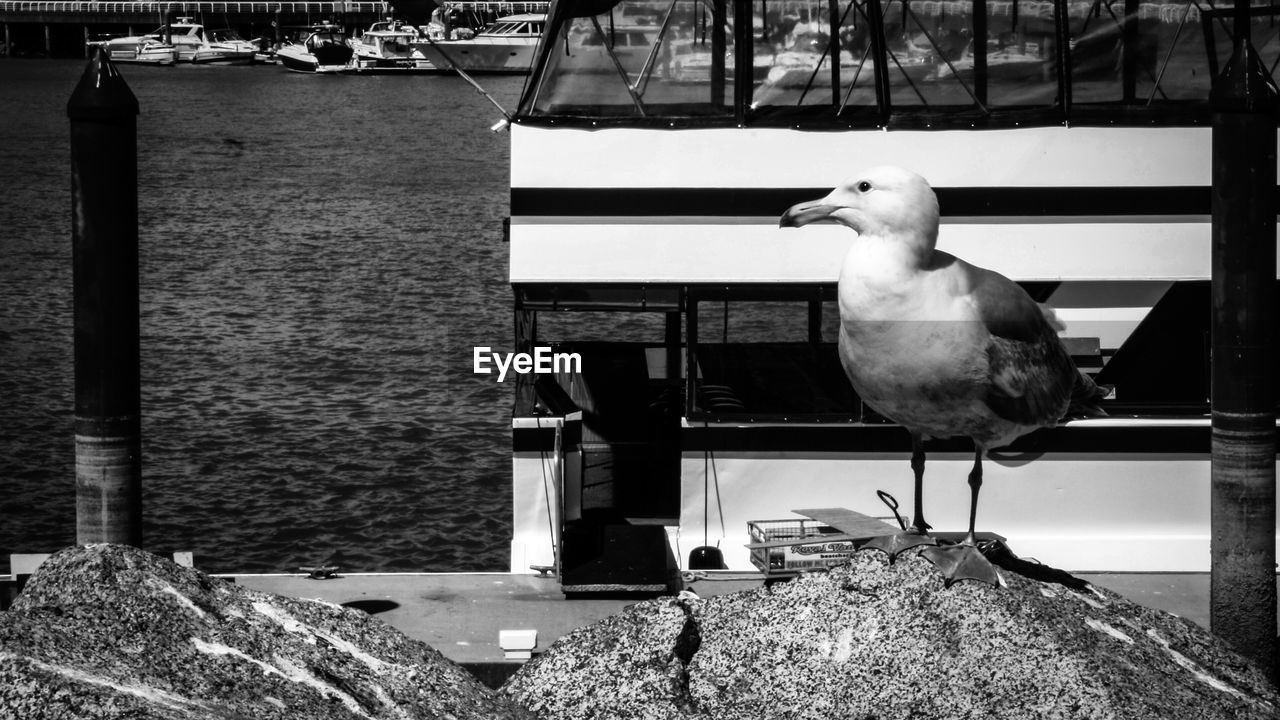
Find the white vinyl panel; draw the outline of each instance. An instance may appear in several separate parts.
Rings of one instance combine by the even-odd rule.
[[[733,128],[666,130],[623,128],[591,130],[537,128],[518,124],[512,128],[511,183],[514,188],[586,187],[706,188],[723,187],[830,187],[864,168],[887,164],[907,167],[924,175],[933,185],[942,187],[1207,186],[1211,181],[1211,131],[1207,128],[1138,128],[1050,127],[973,131],[860,130],[836,132]]]
[[[1146,572],[1204,572],[1209,565],[1209,461],[1207,455],[1096,455],[1050,454],[1026,464],[986,460],[976,529],[1005,535],[1013,552],[1071,571]],[[731,569],[750,570],[747,521],[794,518],[790,508],[843,507],[877,517],[890,514],[874,493],[882,489],[897,497],[902,512],[910,513],[913,501],[909,455],[766,452],[744,453],[716,452],[714,476],[705,478],[703,453],[684,453],[680,542],[684,555],[706,535],[710,544],[719,544]],[[962,531],[966,528],[970,494],[966,479],[973,462],[969,455],[930,453],[926,466],[924,516],[938,531]]]
[[[509,278],[514,282],[834,282],[853,231],[838,225],[816,225],[800,229],[780,229],[771,225],[709,224],[565,224],[512,222]],[[1156,280],[1207,279],[1210,274],[1209,223],[1094,223],[945,225],[940,235],[939,248],[1018,280]]]

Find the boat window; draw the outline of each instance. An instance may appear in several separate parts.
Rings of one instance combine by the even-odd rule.
[[[723,0],[665,0],[655,5],[634,0],[623,0],[599,13],[566,18],[547,38],[539,78],[532,91],[530,113],[537,115],[572,115],[620,118],[638,118],[664,116],[731,116],[733,99],[733,12]]]
[[[779,286],[768,288],[738,288],[731,291],[714,288],[690,289],[689,297],[692,316],[687,320],[686,348],[693,348],[692,361],[698,370],[687,379],[686,410],[690,420],[726,421],[847,421],[870,420],[849,385],[840,364],[835,342],[839,329],[839,315],[832,288],[804,288]]]
[[[820,105],[839,117],[880,117],[882,102],[896,112],[958,112],[983,115],[997,108],[1049,108],[1058,101],[1054,4],[1016,1],[983,3],[846,0],[822,8],[797,0],[757,2],[756,24],[762,27],[754,57],[757,67],[767,68],[753,92],[752,109],[767,117],[773,111]],[[986,5],[981,17],[975,16],[975,8]]]
[[[1204,102],[1231,51],[1232,9],[1214,10],[1212,4],[1193,0],[1138,4],[1136,13],[1126,14],[1124,0],[1094,0],[1088,4],[1088,12],[1072,13],[1070,21],[1073,102],[1097,106],[1120,105],[1132,108],[1169,108]],[[1255,47],[1274,77],[1280,46],[1277,40],[1280,9],[1255,7],[1252,11],[1251,36]]]
[[[825,4],[806,0],[560,0],[520,110],[521,118],[560,117],[648,121],[711,117],[738,124],[805,126],[900,126],[937,127],[1077,123],[1195,124],[1208,121],[1208,93],[1231,51],[1232,8],[1218,9],[1204,0],[829,0]],[[1280,60],[1280,8],[1252,7],[1254,45],[1274,77]],[[734,12],[750,12],[740,23]]]

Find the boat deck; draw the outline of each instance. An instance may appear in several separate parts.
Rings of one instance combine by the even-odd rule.
[[[500,573],[469,574],[352,574],[319,581],[298,575],[241,575],[234,578],[240,586],[287,596],[318,599],[368,610],[410,637],[424,641],[454,661],[471,665],[509,662],[499,644],[499,630],[537,629],[536,653],[545,651],[555,640],[574,629],[605,618],[638,601],[634,598],[610,598],[566,599],[554,577]],[[1078,576],[1146,606],[1171,612],[1207,628],[1209,624],[1209,574],[1082,574]],[[757,587],[764,581],[753,573],[709,571],[685,586],[703,597]]]

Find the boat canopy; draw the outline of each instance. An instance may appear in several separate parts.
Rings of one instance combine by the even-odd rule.
[[[1209,88],[1231,52],[1231,5],[1192,0],[718,0],[557,0],[550,8],[547,27],[516,120],[523,123],[677,127],[696,124],[733,126],[974,128],[1064,124],[1193,125],[1209,121]],[[1253,7],[1253,44],[1272,73],[1280,59],[1280,8]]]

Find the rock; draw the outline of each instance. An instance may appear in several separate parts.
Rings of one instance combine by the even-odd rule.
[[[413,640],[362,612],[323,602],[287,598],[249,590],[131,547],[105,544],[70,548],[54,555],[41,566],[8,612],[0,612],[0,716],[33,720],[61,718],[199,719],[261,718],[318,719],[519,718],[527,714],[474,680],[471,675],[426,644]]]
[[[888,720],[899,718],[1100,718],[1168,720],[1275,719],[1280,706],[1276,691],[1257,667],[1191,622],[1134,604],[1106,590],[1075,591],[1001,571],[1007,588],[963,581],[946,590],[936,568],[911,553],[890,566],[882,552],[857,552],[849,565],[768,588],[701,599],[660,599],[637,604],[617,616],[566,635],[515,674],[501,690],[542,718],[753,718],[846,718]]]

